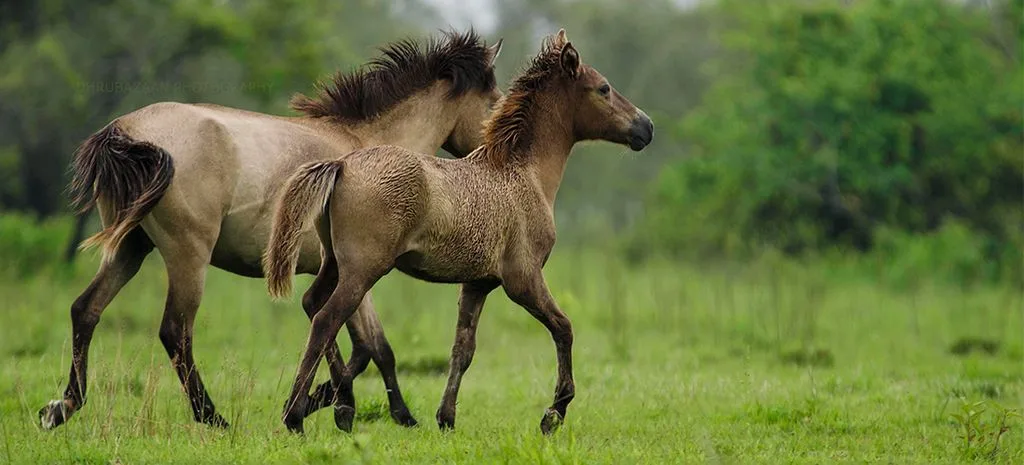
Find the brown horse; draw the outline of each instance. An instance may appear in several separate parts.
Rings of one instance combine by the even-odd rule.
[[[283,417],[288,429],[300,432],[314,372],[330,342],[378,279],[395,268],[418,279],[446,283],[462,283],[458,322],[446,390],[436,415],[441,429],[454,428],[456,399],[462,377],[474,356],[476,327],[486,296],[499,286],[549,330],[557,348],[558,376],[553,405],[544,413],[540,429],[547,434],[560,424],[574,395],[571,353],[573,335],[570,322],[551,297],[541,271],[556,240],[553,213],[555,198],[571,149],[578,140],[599,139],[626,145],[638,152],[652,141],[654,127],[649,117],[610,87],[606,79],[592,67],[583,64],[562,30],[546,41],[526,72],[517,78],[485,126],[484,145],[463,159],[444,160],[392,146],[361,149],[338,160],[305,164],[288,182],[277,205],[270,244],[264,262],[270,293],[277,297],[289,294],[303,230],[315,223],[323,248],[329,251],[310,292],[326,298],[326,304],[314,318],[309,337]],[[354,407],[349,373],[338,374],[346,383],[339,388],[335,419],[342,428],[350,425]]]
[[[389,143],[430,154],[443,147],[455,156],[464,156],[481,144],[480,126],[501,94],[495,87],[493,64],[501,45],[487,47],[472,30],[465,34],[449,33],[440,41],[431,40],[425,47],[408,40],[389,45],[366,69],[335,77],[333,82],[322,86],[316,99],[298,95],[291,104],[303,117],[281,117],[210,105],[161,102],[119,117],[83,143],[74,157],[72,189],[80,206],[97,205],[105,229],[86,242],[103,247],[103,261],[92,282],[71,307],[73,342],[70,378],[62,400],[54,400],[40,411],[41,426],[48,429],[62,424],[85,403],[88,347],[102,311],[137,271],[148,253],[157,248],[165,261],[169,283],[166,305],[159,335],[187,395],[196,421],[226,428],[227,422],[217,413],[196,368],[192,353],[193,322],[202,296],[207,264],[250,278],[263,276],[260,261],[269,237],[272,202],[285,178],[306,162],[328,159],[357,148]],[[416,425],[399,391],[393,355],[368,294],[348,326],[354,349],[349,372],[361,373],[371,358],[380,369],[388,394],[392,417],[402,425]],[[313,274],[320,269],[320,246],[312,229],[302,234],[297,272]],[[317,391],[316,400],[304,414],[333,403],[335,388],[327,381]],[[310,319],[324,303],[320,297],[309,293],[301,302]],[[326,354],[333,372],[341,372],[342,360],[336,344]],[[335,277],[321,274],[317,280],[335,281]]]

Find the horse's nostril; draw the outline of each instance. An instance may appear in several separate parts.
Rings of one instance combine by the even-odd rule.
[[[631,123],[630,133],[631,139],[632,139],[640,143],[632,144],[636,150],[636,146],[646,146],[653,140],[653,123],[649,117],[645,114],[641,113]]]

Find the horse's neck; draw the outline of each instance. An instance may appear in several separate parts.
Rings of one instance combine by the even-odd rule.
[[[552,210],[575,139],[568,118],[556,113],[543,113],[535,124],[535,138],[531,144],[522,169],[536,182],[545,201]]]
[[[380,145],[394,145],[418,152],[432,155],[440,148],[455,125],[454,103],[446,98],[446,88],[440,84],[409,98],[370,121],[352,126],[349,130],[354,133],[364,147]]]

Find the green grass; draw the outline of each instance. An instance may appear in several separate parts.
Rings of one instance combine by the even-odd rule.
[[[807,266],[781,262],[707,268],[663,262],[631,267],[600,255],[559,248],[545,273],[555,296],[574,323],[577,396],[562,429],[549,439],[538,434],[539,420],[553,393],[555,361],[553,344],[545,329],[498,291],[491,296],[481,319],[477,355],[462,385],[455,432],[440,434],[432,418],[446,381],[443,372],[455,329],[457,287],[421,283],[394,273],[376,287],[374,297],[399,361],[402,387],[421,427],[406,430],[387,419],[383,386],[373,368],[355,382],[359,414],[354,435],[336,431],[329,409],[307,418],[305,437],[287,434],[279,418],[309,327],[297,301],[271,303],[261,282],[212,270],[197,323],[196,358],[214,401],[233,426],[222,432],[193,424],[186,401],[157,337],[167,279],[156,255],[104,313],[91,349],[89,404],[67,424],[49,433],[37,428],[36,410],[62,393],[69,365],[69,305],[90,279],[96,263],[89,257],[71,270],[0,282],[3,309],[0,314],[0,462],[7,463],[550,463],[832,463],[836,462],[939,463],[1024,461],[1023,424],[1016,418],[993,456],[983,447],[967,447],[951,414],[960,412],[961,398],[1020,409],[1024,400],[1024,304],[1018,287],[968,289],[925,283],[899,292],[879,284],[883,277],[849,275],[823,265]],[[300,293],[311,280],[304,276],[296,282]],[[323,365],[318,380],[327,379]]]

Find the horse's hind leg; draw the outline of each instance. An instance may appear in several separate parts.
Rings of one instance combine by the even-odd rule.
[[[340,328],[355,310],[369,286],[362,288],[356,288],[347,283],[339,282],[327,303],[313,318],[305,350],[298,369],[293,387],[284,408],[283,420],[287,428],[292,432],[303,433],[303,421],[309,409],[308,403],[310,399],[308,393],[321,358],[325,355],[331,345],[336,344],[335,339]],[[340,367],[330,366],[332,380],[339,380],[335,385],[335,420],[338,427],[345,431],[351,431],[354,414],[354,397],[352,392],[351,377],[343,363]]]
[[[294,383],[283,413],[283,421],[290,431],[302,433],[303,429],[303,420],[308,407],[310,386],[320,360],[335,341],[338,331],[350,318],[363,301],[365,295],[377,280],[388,271],[386,267],[368,265],[365,263],[349,262],[347,267],[343,265],[339,269],[344,270],[326,303],[313,318],[305,350],[297,371]],[[343,431],[351,431],[355,410],[355,402],[352,390],[352,378],[346,365],[336,366],[330,366],[332,379],[341,380],[336,385],[335,420],[336,426]]]
[[[311,286],[303,296],[302,301],[302,306],[308,318],[312,320],[329,298],[338,280],[337,264],[333,256],[322,257],[321,267]],[[341,381],[332,376],[332,380],[323,383],[317,387],[311,395],[304,416],[309,416],[317,410],[333,405],[335,401],[336,390]],[[328,346],[325,356],[333,374],[343,372],[344,363],[337,342]]]
[[[391,415],[396,423],[409,427],[417,426],[417,422],[409,410],[398,384],[395,359],[393,352],[385,336],[381,325],[374,310],[370,293],[367,293],[354,314],[345,325],[348,329],[354,350],[346,368],[353,379],[366,370],[371,358],[379,368],[388,396]],[[331,284],[338,281],[335,273],[333,280],[322,280],[319,275],[303,298],[303,307],[311,320],[327,300],[332,290]],[[336,389],[329,380],[319,385],[310,396],[310,403],[305,411],[307,416],[319,409],[334,405]],[[340,352],[332,354],[337,348],[336,343],[333,348],[329,347],[326,356],[329,364],[341,359]],[[314,308],[313,301],[320,303]]]
[[[348,369],[353,379],[365,370],[370,358],[374,361],[381,373],[388,397],[391,416],[396,423],[409,427],[416,426],[417,422],[410,412],[405,402],[400,389],[397,378],[395,357],[390,345],[385,336],[383,328],[374,309],[371,295],[368,291],[353,316],[346,323],[353,346],[353,352],[349,362]]]
[[[407,407],[398,384],[394,354],[384,334],[382,326],[374,309],[370,293],[366,292],[356,311],[345,325],[348,329],[353,349],[349,364],[345,367],[350,377],[354,378],[363,372],[371,359],[378,366],[387,392],[392,418],[401,425],[411,427],[417,424]],[[333,253],[334,247],[331,233],[329,216],[325,216],[317,225],[318,237],[321,243],[321,267],[312,285],[303,296],[302,305],[311,321],[326,304],[334,291],[339,279],[337,261]],[[344,371],[337,365],[342,359],[336,343],[327,346],[326,358],[331,368],[332,382],[326,382],[318,386],[308,400],[305,412],[306,416],[321,408],[336,404],[336,388],[340,385],[336,375]]]
[[[52,429],[66,422],[86,401],[88,351],[95,328],[103,311],[120,290],[138,271],[144,259],[153,248],[153,244],[141,229],[136,228],[126,237],[111,261],[102,265],[90,284],[71,306],[72,336],[72,355],[69,381],[62,400],[53,400],[39,411],[40,425],[45,429]]]
[[[202,297],[205,280],[206,268],[210,254],[209,247],[186,247],[184,251],[175,246],[162,249],[168,274],[168,292],[163,320],[159,332],[160,339],[174,367],[189,400],[195,421],[217,427],[228,427],[228,422],[216,412],[215,407],[206,390],[195,364],[192,351],[194,321]]]

